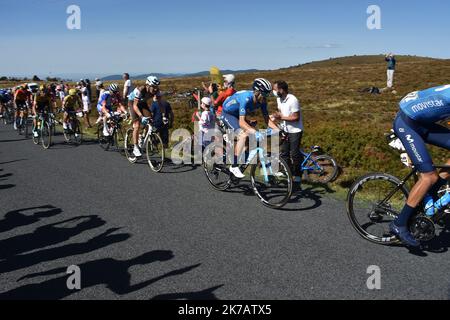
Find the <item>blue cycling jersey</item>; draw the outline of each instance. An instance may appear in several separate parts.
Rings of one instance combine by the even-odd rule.
[[[421,91],[414,92],[407,95],[400,103],[400,109],[410,118],[419,122],[428,123],[435,123],[450,117],[450,85],[446,85],[444,86],[436,87]]]
[[[104,91],[101,95],[98,102],[97,108],[100,109],[102,108],[104,102],[106,101],[106,108],[110,109],[112,106],[112,96],[110,92],[111,91]]]
[[[258,104],[260,103],[254,103],[254,95],[253,91],[239,91],[230,97],[226,99],[223,105],[223,113],[237,117],[246,115],[260,108],[264,116],[268,116],[267,103]]]

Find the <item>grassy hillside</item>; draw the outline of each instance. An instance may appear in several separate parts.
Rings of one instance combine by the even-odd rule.
[[[362,88],[376,86],[382,88],[386,86],[386,64],[383,56],[354,56],[315,62],[274,71],[240,74],[237,78],[237,86],[239,90],[250,88],[254,77],[265,77],[272,81],[284,80],[289,83],[292,93],[298,97],[302,103],[305,128],[304,146],[309,146],[318,144],[335,157],[343,168],[343,174],[337,182],[336,186],[347,186],[356,176],[368,171],[383,171],[399,174],[399,170],[405,170],[400,163],[398,155],[387,147],[383,134],[391,129],[393,120],[398,109],[398,102],[406,94],[413,91],[448,83],[450,82],[450,60],[441,60],[419,57],[397,56],[396,88],[397,94],[386,92],[380,95],[363,94],[358,91]],[[163,79],[162,90],[167,91],[175,90],[179,92],[201,86],[201,81],[209,81],[207,77]],[[176,117],[176,127],[192,127],[191,118],[192,110],[188,108],[186,103],[172,101]],[[449,156],[448,152],[432,147],[433,154],[438,162]],[[269,102],[271,112],[276,109],[275,99],[271,98]]]

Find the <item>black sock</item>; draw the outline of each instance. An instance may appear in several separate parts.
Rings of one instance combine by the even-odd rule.
[[[409,220],[414,213],[416,212],[416,208],[413,208],[406,204],[400,214],[396,219],[395,222],[396,226],[401,227],[406,227],[408,224]]]

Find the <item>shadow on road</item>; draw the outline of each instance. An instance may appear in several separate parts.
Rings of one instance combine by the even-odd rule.
[[[193,292],[175,293],[159,295],[152,298],[151,300],[218,300],[218,299],[214,293],[217,289],[219,289],[224,286],[223,285],[219,285],[211,288],[200,291]]]
[[[164,279],[184,274],[200,266],[199,264],[171,271],[162,275],[137,284],[131,284],[131,276],[129,269],[134,266],[151,264],[157,261],[167,261],[174,258],[172,251],[151,251],[133,259],[125,260],[119,260],[111,258],[102,259],[91,261],[78,265],[81,272],[81,290],[95,286],[102,285],[119,295],[126,295],[143,289],[152,284]],[[15,300],[20,299],[27,300],[31,299],[40,300],[55,300],[65,298],[79,291],[75,291],[67,289],[67,282],[69,275],[66,274],[67,266],[40,273],[31,274],[20,279],[18,282],[44,276],[60,275],[60,277],[38,283],[30,284],[0,294],[0,300]]]
[[[13,188],[16,186],[13,184],[1,184],[0,186],[0,190],[11,189],[9,188]],[[4,174],[0,175],[0,182],[5,181],[10,177],[14,175],[10,173],[7,174]],[[3,169],[0,170],[3,171]]]
[[[44,206],[27,208],[11,211],[5,214],[4,218],[0,222],[0,233],[12,230],[18,227],[30,225],[39,221],[44,218],[48,218],[63,213],[61,209],[48,205]],[[31,214],[26,214],[32,212],[37,210],[38,211]]]
[[[27,161],[29,159],[19,159],[17,160],[8,161],[4,162],[0,162],[0,165],[9,164],[23,161]]]
[[[16,236],[0,241],[0,259],[9,259],[15,255],[42,248],[64,242],[85,231],[103,226],[106,222],[97,216],[92,215],[90,216],[81,216],[55,223],[43,226],[38,228],[32,233]]]
[[[0,273],[5,273],[14,271],[29,267],[37,264],[77,255],[81,255],[89,253],[129,239],[131,235],[126,233],[112,234],[121,228],[112,228],[85,242],[77,243],[73,243],[53,248],[45,249],[26,254],[17,255],[3,261],[0,261]]]

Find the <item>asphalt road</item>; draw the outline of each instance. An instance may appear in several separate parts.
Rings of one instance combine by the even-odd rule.
[[[201,169],[193,170],[188,167],[170,167],[161,174],[152,173],[145,164],[130,165],[119,153],[104,151],[94,143],[75,147],[63,144],[61,137],[57,137],[55,147],[46,151],[27,140],[23,140],[8,126],[0,125],[0,299],[24,299],[28,298],[51,299],[449,299],[450,236],[447,232],[437,239],[431,250],[418,254],[401,247],[385,247],[372,244],[360,238],[351,227],[345,213],[345,203],[328,198],[324,189],[309,189],[284,211],[275,211],[263,207],[251,193],[238,189],[223,193],[212,191]],[[67,290],[67,267],[77,265],[81,271],[81,290]],[[369,276],[366,271],[370,265],[379,266],[381,271],[381,290],[368,290],[366,282]]]

